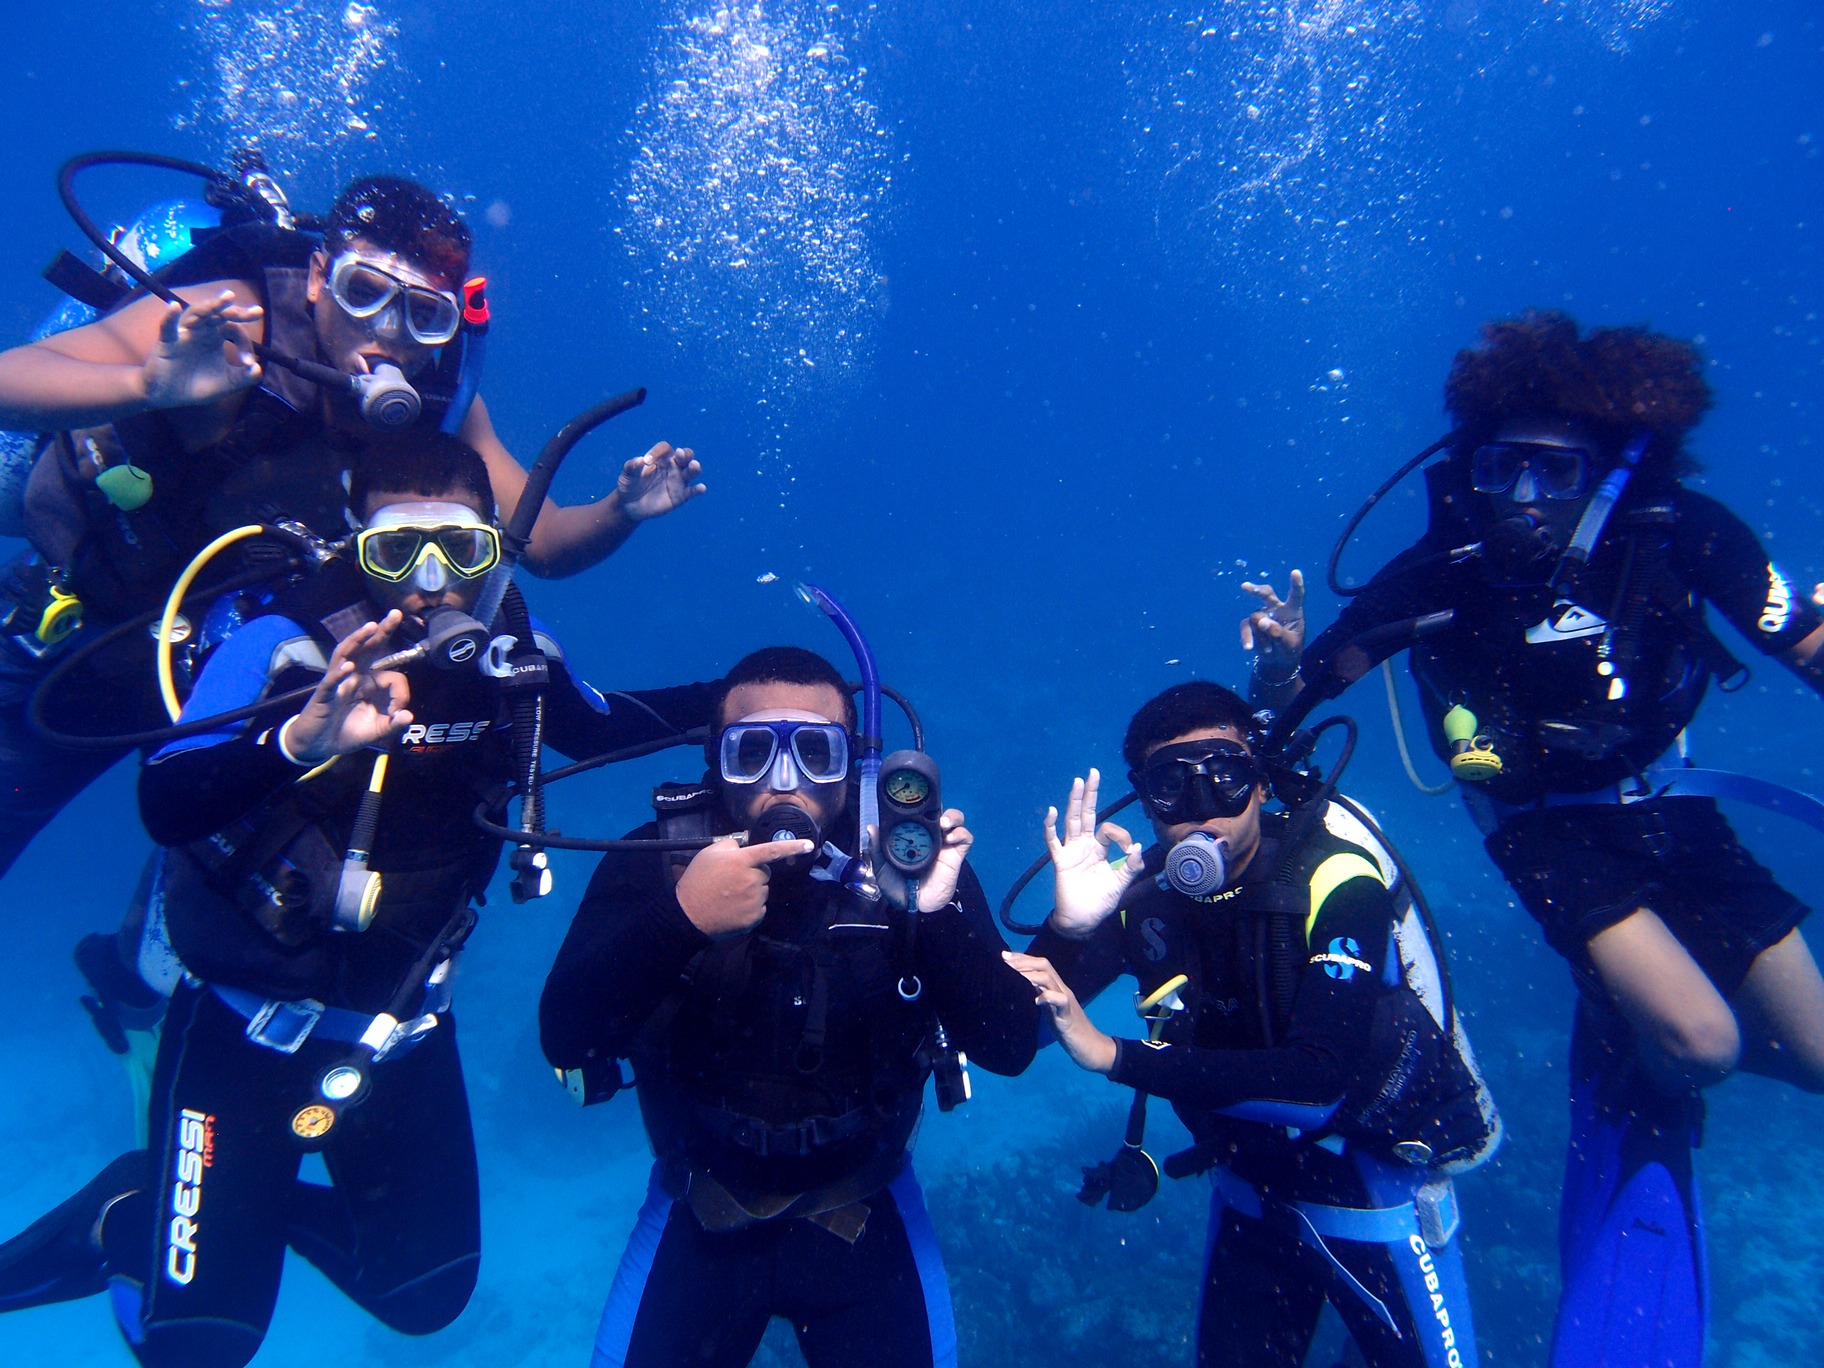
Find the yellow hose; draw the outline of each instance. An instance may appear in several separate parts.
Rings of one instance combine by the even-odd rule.
[[[1143,1017],[1156,1008],[1174,993],[1188,983],[1188,975],[1178,974],[1169,979],[1153,992],[1136,1002],[1136,1011]]]
[[[171,632],[182,601],[202,569],[219,551],[232,544],[265,531],[264,525],[255,523],[243,526],[222,534],[197,553],[175,583],[167,599],[159,625],[156,650],[157,676],[161,697],[171,721],[176,722],[181,717],[182,706],[177,696],[173,673]]]

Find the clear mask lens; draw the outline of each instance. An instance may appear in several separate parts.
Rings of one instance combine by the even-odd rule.
[[[406,331],[422,345],[437,346],[453,340],[461,325],[461,308],[455,294],[408,282],[352,254],[344,254],[330,267],[329,288],[334,301],[351,317],[368,323],[378,332],[397,332],[401,313]]]
[[[1237,816],[1246,809],[1259,782],[1259,770],[1251,755],[1236,744],[1224,742],[1213,748],[1204,742],[1166,748],[1154,755],[1144,768],[1129,775],[1154,817],[1166,822],[1197,821]]]
[[[735,784],[755,784],[767,778],[775,791],[788,792],[796,788],[800,778],[811,784],[830,784],[845,780],[848,772],[848,746],[846,730],[837,724],[782,721],[733,724],[723,732],[719,748],[720,770],[724,782]]]
[[[1529,473],[1538,493],[1549,499],[1564,500],[1579,498],[1586,492],[1590,467],[1590,455],[1584,448],[1532,442],[1494,442],[1478,447],[1472,456],[1472,480],[1476,491],[1486,494],[1501,494],[1513,489],[1524,471]]]
[[[499,537],[493,527],[455,525],[432,527],[402,525],[364,529],[356,538],[361,569],[374,577],[395,583],[425,573],[426,564],[435,560],[441,568],[438,577],[442,582],[444,571],[464,579],[476,579],[490,572],[499,559]]]

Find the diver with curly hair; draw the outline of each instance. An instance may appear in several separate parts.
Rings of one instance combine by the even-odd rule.
[[[1567,315],[1545,311],[1485,325],[1482,343],[1457,354],[1444,390],[1455,428],[1427,473],[1431,521],[1420,541],[1387,564],[1307,649],[1299,572],[1283,602],[1269,585],[1246,585],[1262,604],[1242,625],[1243,646],[1255,650],[1254,701],[1282,707],[1308,685],[1333,693],[1412,640],[1362,636],[1379,625],[1451,609],[1449,623],[1412,646],[1411,661],[1433,738],[1503,875],[1571,968],[1581,992],[1572,1039],[1572,1129],[1560,1222],[1563,1287],[1554,1339],[1553,1365],[1680,1368],[1702,1362],[1707,1275],[1691,1155],[1701,1118],[1701,1091],[1741,1068],[1824,1093],[1824,980],[1798,927],[1808,909],[1743,847],[1711,798],[1685,775],[1681,738],[1713,678],[1724,684],[1743,671],[1705,623],[1707,603],[1754,646],[1824,693],[1824,621],[1735,513],[1681,483],[1694,468],[1683,443],[1713,401],[1694,346],[1638,327],[1581,331]]]

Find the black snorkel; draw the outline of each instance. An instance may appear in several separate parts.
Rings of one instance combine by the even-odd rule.
[[[546,895],[552,888],[544,837],[542,758],[545,689],[549,676],[548,662],[537,646],[522,599],[514,598],[509,632],[492,640],[481,668],[512,693],[516,771],[521,804],[517,845],[509,861],[515,873],[510,892],[515,903]],[[502,532],[501,558],[477,598],[472,619],[489,632],[510,588],[514,571],[529,545],[532,532],[558,468],[581,439],[608,421],[644,403],[646,392],[642,386],[602,402],[573,418],[550,439],[529,471],[511,519]],[[435,614],[427,626],[435,633]]]

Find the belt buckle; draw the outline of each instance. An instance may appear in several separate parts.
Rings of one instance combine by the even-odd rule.
[[[324,1013],[324,1005],[312,998],[294,1002],[270,1000],[249,1020],[245,1033],[248,1039],[267,1048],[289,1055],[295,1053],[309,1036]]]

